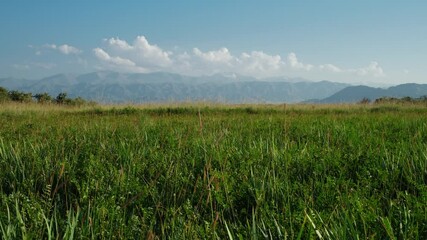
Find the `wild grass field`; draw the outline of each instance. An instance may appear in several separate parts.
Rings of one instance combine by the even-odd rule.
[[[0,239],[262,239],[427,239],[427,105],[338,105],[334,106],[310,105],[262,105],[224,106],[210,105],[136,106],[118,107],[106,106],[74,108],[25,104],[0,104]]]

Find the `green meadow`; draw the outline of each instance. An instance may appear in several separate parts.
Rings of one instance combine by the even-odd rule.
[[[427,105],[357,104],[349,105],[236,105],[192,104],[129,106],[105,106],[73,107],[14,103],[0,105],[0,239],[427,239]]]

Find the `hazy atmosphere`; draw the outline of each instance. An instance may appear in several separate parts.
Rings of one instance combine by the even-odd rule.
[[[219,73],[244,75],[261,79],[271,77],[297,77],[315,81],[326,80],[345,83],[378,86],[405,83],[427,83],[426,73],[427,39],[427,1],[406,1],[383,0],[373,1],[340,1],[336,0],[314,1],[126,1],[76,1],[11,1],[5,0],[0,3],[0,28],[2,32],[0,39],[0,78],[8,77],[34,79],[65,73],[80,74],[98,71],[110,71],[130,73],[168,72],[192,76],[212,75]]]

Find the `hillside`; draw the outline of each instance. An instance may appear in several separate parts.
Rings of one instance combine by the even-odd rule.
[[[309,99],[321,99],[327,97],[348,86],[347,84],[324,81],[316,82],[282,78],[259,80],[255,78],[233,74],[218,74],[210,76],[195,77],[163,72],[141,74],[141,73],[94,72],[89,74],[73,75],[60,74],[37,80],[15,79],[0,79],[0,85],[10,90],[18,90],[36,93],[46,92],[54,96],[61,92],[66,92],[72,97],[80,96],[86,99],[107,103],[116,103],[131,102],[135,103],[152,102],[183,101],[207,101],[241,103],[259,103],[300,102]]]
[[[407,84],[403,84],[387,88],[387,89],[380,88],[376,88],[365,86],[350,86],[343,89],[332,95],[317,102],[322,103],[348,103],[357,102],[365,98],[373,100],[383,97],[392,97],[399,98],[406,97],[417,98],[422,96],[427,95],[427,84],[419,84],[409,83]]]

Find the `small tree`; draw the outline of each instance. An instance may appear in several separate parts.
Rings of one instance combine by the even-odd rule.
[[[23,102],[31,102],[32,100],[32,95],[31,93],[27,93],[19,91],[13,90],[8,93],[9,97],[12,101]]]
[[[66,103],[67,99],[67,94],[66,92],[62,92],[60,93],[59,93],[55,100],[57,104],[62,104]]]
[[[408,103],[413,102],[413,99],[411,97],[407,96],[400,99],[404,102],[410,102]]]
[[[70,103],[70,105],[77,106],[81,106],[86,104],[86,100],[82,99],[84,98],[78,97],[73,99],[72,99]]]
[[[368,104],[372,101],[368,98],[364,97],[359,103],[362,104]]]
[[[9,101],[10,100],[7,89],[6,89],[2,87],[0,87],[0,103],[3,102]]]
[[[34,94],[34,98],[38,101],[36,102],[43,104],[47,103],[51,103],[52,102],[52,98],[49,94],[45,92],[46,93],[39,93],[35,95]]]

